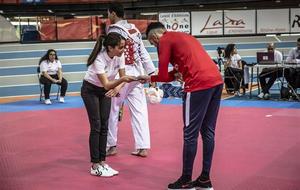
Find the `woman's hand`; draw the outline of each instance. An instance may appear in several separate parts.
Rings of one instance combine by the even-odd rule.
[[[105,96],[110,97],[116,97],[120,96],[119,92],[121,88],[120,86],[119,88],[120,85],[116,87],[115,88],[108,91],[105,95]]]
[[[147,75],[141,75],[137,77],[137,80],[141,83],[143,84],[147,82],[151,82],[151,77]]]
[[[59,83],[59,80],[53,79],[52,78],[52,82],[56,84],[57,83]]]

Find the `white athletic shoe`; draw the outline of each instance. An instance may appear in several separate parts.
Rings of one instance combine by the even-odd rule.
[[[269,100],[271,96],[269,93],[264,94],[264,97],[262,97],[266,100]]]
[[[90,172],[91,175],[103,177],[110,177],[114,176],[114,173],[112,171],[101,165],[100,164],[97,168],[93,169],[93,167],[91,167]]]
[[[60,103],[64,103],[65,102],[64,97],[60,97],[59,100]]]
[[[112,173],[114,174],[112,175],[117,175],[120,173],[118,171],[111,168],[108,164],[104,164],[103,167],[104,167]]]
[[[52,104],[51,100],[49,99],[45,99],[45,104],[48,105]]]
[[[236,93],[235,91],[235,96],[241,97],[242,95],[238,90]]]
[[[257,96],[259,99],[263,99],[264,97],[264,93],[262,92]]]

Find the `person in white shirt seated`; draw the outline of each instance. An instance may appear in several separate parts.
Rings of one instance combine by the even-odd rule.
[[[294,48],[290,50],[288,56],[286,60],[287,63],[293,63],[300,64],[300,38],[298,38],[297,41],[297,47]]]
[[[282,67],[272,67],[270,68],[264,68],[260,74],[259,75],[259,80],[262,90],[262,91],[258,96],[259,99],[269,99],[270,97],[271,96],[269,91],[272,86],[275,82],[277,78],[283,77],[283,71]],[[274,43],[269,43],[267,46],[267,51],[271,53],[274,53],[274,63],[282,63],[283,59],[282,53],[280,51],[276,50],[275,51],[275,47]],[[269,79],[268,80],[268,81],[265,80]]]
[[[241,94],[239,90],[244,84],[244,80],[242,80],[244,76],[243,66],[242,65],[241,56],[237,53],[237,49],[235,45],[236,44],[228,44],[225,49],[225,54],[224,56],[225,60],[224,64],[225,72],[224,71],[225,78],[225,82],[226,86],[230,86],[231,85],[227,80],[226,78],[227,76],[234,77],[234,79],[229,81],[233,84],[234,90],[235,95],[241,96]]]
[[[291,88],[295,89],[300,87],[300,67],[292,67],[290,68],[286,68],[285,71],[284,75]],[[300,38],[298,38],[297,41],[297,47],[294,48],[290,50],[287,58],[286,61],[287,64],[300,65]]]
[[[49,49],[46,54],[42,57],[41,58],[39,62],[40,70],[41,74],[40,81],[44,86],[44,87],[45,104],[49,105],[52,104],[50,97],[51,86],[52,84],[56,84],[61,86],[59,102],[64,103],[64,98],[67,90],[68,84],[67,79],[63,78],[62,65],[59,59],[58,60],[57,52],[53,49]]]

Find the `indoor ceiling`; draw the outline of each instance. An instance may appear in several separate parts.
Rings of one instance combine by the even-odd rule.
[[[137,15],[141,13],[180,11],[188,11],[221,10],[258,9],[283,8],[300,8],[300,0],[156,0],[152,1],[146,0],[125,0],[117,2],[122,2],[128,15]],[[40,16],[51,15],[63,16],[70,15],[105,15],[110,2],[115,2],[112,0],[74,0],[64,1],[52,0],[48,0],[47,3],[34,3],[38,1],[32,1],[33,3],[21,3],[17,4],[5,3],[7,1],[0,1],[0,14],[7,16],[35,16],[42,15]]]

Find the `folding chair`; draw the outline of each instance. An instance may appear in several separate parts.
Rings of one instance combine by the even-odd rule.
[[[37,76],[39,84],[40,92],[40,100],[41,102],[44,95],[44,83],[43,85],[40,81],[41,74],[40,73],[40,68],[38,65],[37,70]],[[59,98],[59,96],[61,88],[58,84],[57,87],[58,85],[57,89],[58,87],[56,98],[57,101]]]
[[[300,101],[300,96],[297,91],[298,88],[300,88],[300,73],[299,71],[296,75],[296,79],[295,83],[296,83],[295,89],[291,89],[293,90],[293,94],[298,101]]]
[[[290,100],[292,97],[292,99],[300,101],[300,96],[297,91],[298,88],[300,88],[300,68],[295,68],[293,73],[292,76],[294,79],[294,80],[293,84],[290,84],[287,80],[287,88],[289,91],[289,96]]]
[[[239,73],[234,73],[233,70],[235,68],[228,67],[224,72],[224,77],[225,89],[228,94],[230,94],[236,92],[235,85],[233,84],[238,83],[239,85],[238,92],[241,89],[243,89],[243,94],[245,94],[245,87],[243,86],[244,80],[243,75],[239,76],[237,74]]]

